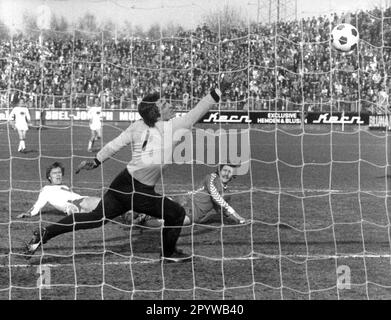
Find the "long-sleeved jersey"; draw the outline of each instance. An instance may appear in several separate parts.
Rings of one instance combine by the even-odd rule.
[[[234,212],[234,210],[228,203],[231,197],[223,195],[228,192],[227,185],[223,184],[218,174],[216,173],[211,173],[206,176],[203,180],[201,184],[200,188],[194,191],[193,196],[193,201],[194,205],[193,212],[193,221],[197,222],[207,215],[211,210],[215,210],[219,213],[221,209],[225,215],[230,215],[230,212]]]
[[[36,202],[33,206],[29,211],[31,216],[37,215],[42,208],[48,203],[58,210],[63,211],[61,212],[67,213],[70,206],[75,206],[70,202],[77,200],[85,198],[85,197],[71,191],[68,186],[64,185],[48,185],[43,187]]]
[[[9,116],[9,120],[14,121],[15,121],[15,125],[16,129],[21,130],[28,130],[28,123],[31,120],[29,111],[27,107],[17,106],[12,109],[12,110]]]
[[[165,166],[172,163],[173,146],[180,141],[183,132],[182,130],[190,129],[216,102],[209,93],[191,111],[180,117],[174,118],[168,121],[158,121],[154,127],[148,127],[143,120],[139,120],[133,123],[123,132],[116,138],[104,146],[98,153],[96,157],[101,163],[109,158],[125,146],[130,145],[132,153],[132,159],[127,165],[128,172],[136,179],[145,185],[154,186],[160,179]]]

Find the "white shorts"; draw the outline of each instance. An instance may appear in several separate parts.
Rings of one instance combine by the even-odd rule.
[[[19,131],[27,131],[28,129],[28,125],[26,124],[17,124],[19,125],[15,125],[15,128]]]
[[[91,124],[90,126],[90,130],[94,131],[98,131],[101,130],[102,126],[99,124]]]

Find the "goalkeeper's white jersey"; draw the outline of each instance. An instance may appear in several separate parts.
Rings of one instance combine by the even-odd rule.
[[[198,103],[194,109],[182,116],[174,118],[168,121],[158,121],[154,127],[148,127],[143,120],[138,120],[132,124],[116,138],[104,146],[97,154],[97,159],[102,162],[111,157],[125,146],[130,145],[132,153],[132,159],[127,165],[128,172],[138,181],[146,185],[153,186],[160,180],[163,170],[167,164],[173,163],[172,154],[173,156],[174,145],[180,141],[183,133],[189,129],[216,103],[212,96],[209,94]]]
[[[94,107],[90,107],[87,114],[88,118],[90,121],[90,129],[93,130],[100,130],[102,125],[102,108],[97,106],[92,106]]]
[[[64,185],[48,185],[43,187],[40,193],[37,201],[32,208],[30,212],[31,216],[37,215],[42,208],[48,203],[58,210],[59,210],[65,213],[67,212],[67,209],[72,201],[80,199],[85,198],[85,197],[71,191],[68,186]]]
[[[14,120],[15,122],[15,127],[19,130],[28,130],[28,122],[31,120],[29,111],[27,107],[17,106],[15,107],[14,107],[9,116],[9,120]]]

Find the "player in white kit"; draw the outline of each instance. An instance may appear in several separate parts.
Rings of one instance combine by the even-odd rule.
[[[88,152],[92,152],[93,150],[94,142],[101,139],[102,131],[102,109],[100,105],[99,107],[99,101],[98,97],[95,101],[95,102],[94,106],[90,107],[88,110],[87,116],[89,120],[89,124],[91,132],[91,136],[89,141],[88,144]]]
[[[64,166],[59,162],[55,162],[46,169],[46,177],[50,183],[50,184],[43,187],[36,202],[28,211],[17,216],[17,218],[23,218],[35,216],[48,204],[52,205],[56,209],[70,215],[76,213],[84,213],[89,212],[96,208],[101,199],[98,197],[82,196],[76,193],[71,191],[69,187],[64,184],[62,180],[65,172]]]
[[[16,106],[12,110],[9,116],[9,121],[11,121],[12,125],[18,132],[19,137],[19,141],[18,152],[25,152],[26,147],[25,144],[26,134],[29,128],[29,124],[31,120],[30,114],[28,109],[25,105],[25,102],[23,98],[20,98]]]

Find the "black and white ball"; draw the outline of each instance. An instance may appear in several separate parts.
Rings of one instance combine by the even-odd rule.
[[[359,39],[359,34],[357,30],[353,25],[347,23],[343,23],[338,25],[332,30],[331,37],[332,46],[338,51],[347,52],[354,50],[357,46]]]

